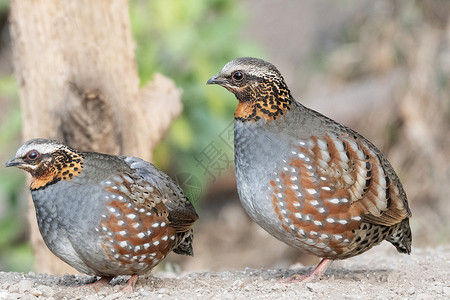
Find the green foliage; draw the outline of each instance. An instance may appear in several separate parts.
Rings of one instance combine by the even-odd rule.
[[[0,168],[0,205],[1,209],[0,214],[0,269],[22,271],[26,271],[30,269],[32,257],[30,247],[23,234],[26,230],[25,214],[20,210],[21,206],[21,200],[20,193],[24,185],[24,181],[25,177],[23,172],[11,172],[11,170]],[[0,79],[0,98],[1,104],[6,110],[2,111],[0,115],[0,154],[1,166],[13,154],[20,142],[21,121],[20,108],[18,98],[18,88],[15,79],[11,76],[2,76]]]
[[[131,1],[130,6],[132,28],[137,47],[136,53],[142,85],[149,81],[155,72],[159,72],[173,79],[178,87],[183,89],[182,99],[184,107],[182,116],[174,122],[168,135],[155,151],[155,161],[158,166],[170,171],[174,175],[181,173],[190,173],[200,180],[203,189],[212,177],[207,174],[214,171],[210,169],[205,171],[196,161],[203,149],[211,143],[216,143],[218,136],[233,120],[233,112],[237,104],[233,97],[226,90],[213,86],[208,88],[205,83],[211,76],[219,72],[222,66],[231,59],[241,56],[259,56],[260,52],[254,46],[240,40],[239,34],[245,20],[245,14],[238,1],[218,0],[199,0],[193,1],[171,0],[156,0],[152,1]],[[232,148],[217,142],[221,152],[232,160]]]

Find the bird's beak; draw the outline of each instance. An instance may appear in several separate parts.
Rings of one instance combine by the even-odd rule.
[[[214,84],[223,85],[225,82],[225,80],[221,78],[219,74],[212,76],[207,82],[206,84]]]
[[[21,164],[22,164],[23,161],[20,159],[15,157],[13,158],[12,158],[5,163],[5,167],[8,167],[17,166]]]

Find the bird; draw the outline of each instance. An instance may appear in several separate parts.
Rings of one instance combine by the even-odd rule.
[[[252,220],[277,239],[299,250],[323,258],[314,270],[305,276],[296,274],[280,281],[291,282],[303,281],[307,282],[319,280],[334,260],[344,259],[361,254],[384,240],[394,245],[398,252],[410,254],[412,238],[409,222],[411,215],[405,191],[393,167],[377,147],[359,133],[303,105],[294,99],[280,72],[274,65],[259,58],[241,57],[228,62],[217,75],[210,78],[206,83],[219,85],[233,93],[238,101],[234,116],[234,153],[238,194],[244,208]]]
[[[105,284],[117,275],[132,275],[123,289],[132,292],[139,275],[149,273],[172,249],[176,254],[193,255],[193,224],[199,218],[194,207],[177,184],[167,175],[148,162],[136,157],[111,155],[93,152],[80,152],[59,141],[38,138],[26,141],[17,151],[15,156],[6,162],[6,167],[17,167],[31,174],[32,178],[30,188],[40,232],[45,243],[49,250],[62,260],[80,272],[101,277],[98,282]]]

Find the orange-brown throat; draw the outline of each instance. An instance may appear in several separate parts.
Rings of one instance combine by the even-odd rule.
[[[248,121],[252,122],[264,119],[267,121],[272,121],[277,119],[283,115],[288,111],[293,100],[287,87],[283,82],[276,82],[269,79],[269,80],[252,85],[242,87],[238,90],[233,91],[239,101],[237,108],[234,115],[236,121],[248,122]]]
[[[40,163],[34,171],[30,172],[32,175],[31,190],[37,190],[58,182],[62,180],[71,180],[74,176],[78,176],[81,172],[83,168],[83,154],[73,151],[68,151],[63,149],[55,152],[51,155],[53,156],[51,161],[44,161]]]

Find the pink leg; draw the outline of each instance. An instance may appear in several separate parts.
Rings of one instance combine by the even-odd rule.
[[[77,286],[78,287],[83,287],[88,286],[92,287],[98,292],[100,287],[103,286],[109,286],[109,282],[111,281],[113,277],[101,277],[99,280],[93,283]]]
[[[321,261],[311,273],[305,276],[306,275],[294,275],[288,278],[282,279],[278,281],[286,283],[301,282],[312,282],[320,279],[320,278],[325,272],[331,264],[332,264],[333,260],[324,258]]]
[[[125,285],[121,290],[122,291],[126,293],[130,293],[134,291],[134,288],[136,283],[138,279],[138,275],[132,275],[131,277]]]

